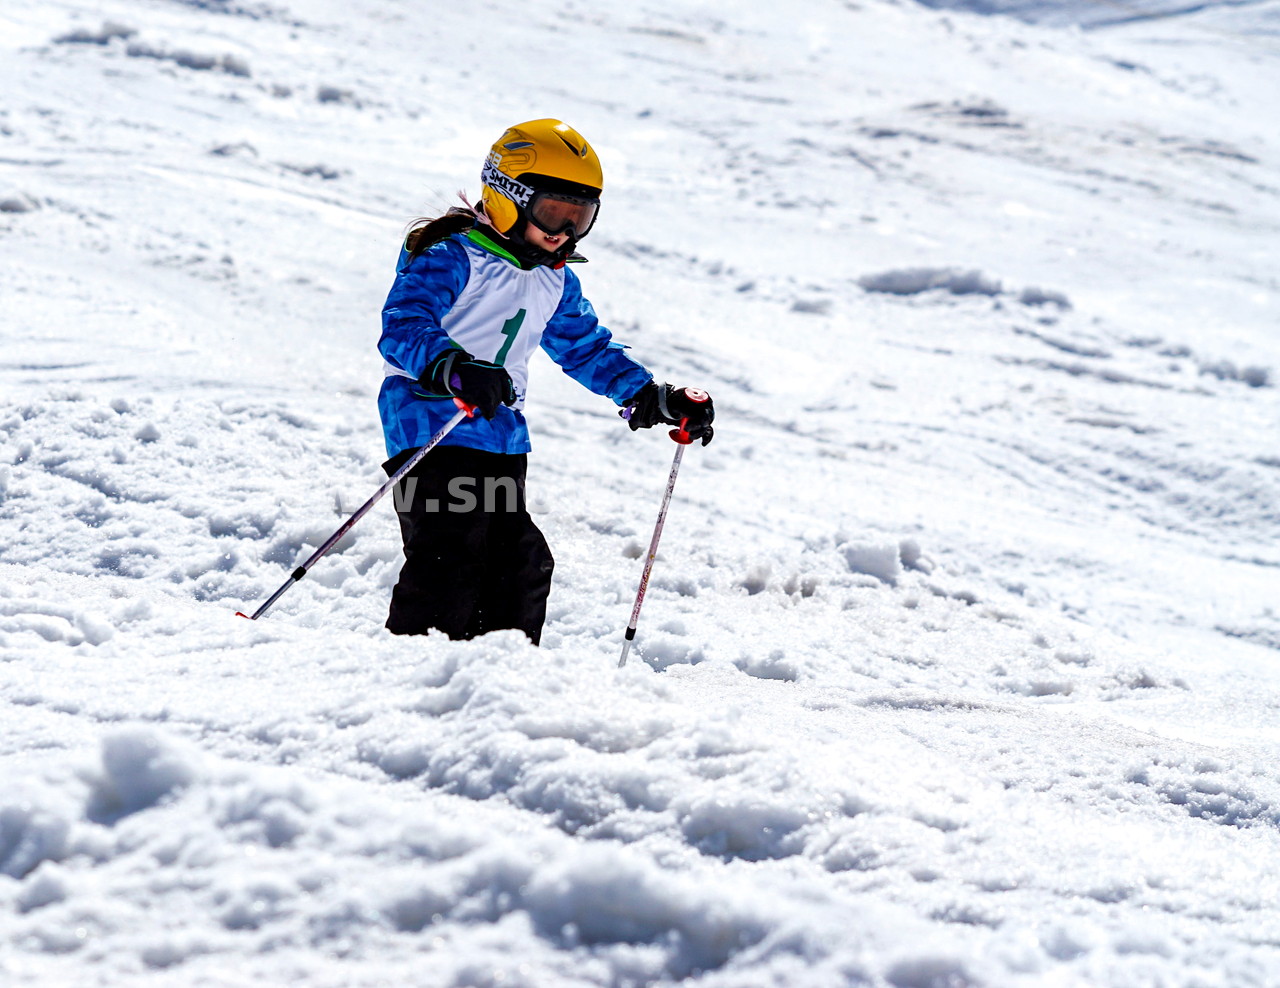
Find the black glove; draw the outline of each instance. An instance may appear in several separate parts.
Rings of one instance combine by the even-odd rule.
[[[517,399],[515,388],[508,372],[501,366],[474,358],[465,350],[451,347],[433,361],[418,380],[419,386],[428,394],[457,397],[469,405],[475,406],[486,419],[492,419],[501,405],[513,405]]]
[[[692,439],[700,439],[703,447],[713,439],[714,404],[708,392],[690,388],[676,388],[669,384],[659,385],[651,380],[637,392],[620,413],[633,431],[654,426],[660,422],[682,427]]]

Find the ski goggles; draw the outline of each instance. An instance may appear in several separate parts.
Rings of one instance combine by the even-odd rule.
[[[530,221],[547,235],[572,234],[577,240],[585,237],[592,227],[597,216],[600,204],[598,199],[577,197],[556,193],[537,191],[532,195],[526,208],[526,214]]]

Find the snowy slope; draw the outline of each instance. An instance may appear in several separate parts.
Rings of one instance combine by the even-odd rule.
[[[1274,5],[1212,10],[1082,33],[908,5],[807,0],[796,5],[411,3],[8,2],[0,12],[0,339],[0,779],[0,972],[8,985],[329,985],[1265,985],[1280,982],[1280,672],[1280,479],[1276,242],[1280,224]],[[530,496],[558,563],[543,649],[505,632],[474,643],[393,640],[380,629],[400,550],[389,506],[380,507],[261,623],[232,616],[270,593],[380,482],[378,315],[405,222],[475,190],[482,153],[508,123],[546,114],[567,118],[601,149],[608,186],[583,283],[606,321],[660,377],[710,388],[720,409],[715,444],[687,455],[631,666],[613,668],[673,447],[660,433],[631,435],[608,406],[541,361],[532,370]]]
[[[1202,30],[1227,35],[1275,35],[1277,26],[1277,7],[1267,0],[1086,0],[930,0],[924,4],[930,8],[960,10],[979,14],[1012,16],[1029,23],[1059,26],[1077,26],[1094,29],[1172,19],[1177,21],[1177,32],[1182,38]]]

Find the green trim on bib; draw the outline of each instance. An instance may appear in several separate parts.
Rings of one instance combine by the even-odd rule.
[[[478,230],[473,229],[467,233],[467,239],[489,252],[505,259],[521,268],[519,260],[512,254],[494,242]]]

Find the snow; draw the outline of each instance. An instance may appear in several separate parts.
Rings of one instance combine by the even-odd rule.
[[[1002,8],[1024,20],[890,2],[712,6],[694,3],[410,6],[384,3],[10,0],[0,12],[0,341],[0,977],[11,985],[827,986],[1274,984],[1280,981],[1280,706],[1278,301],[1275,4],[1109,8],[1065,2]],[[599,147],[608,182],[583,284],[607,323],[659,377],[712,390],[718,405],[716,442],[686,454],[630,663],[615,665],[673,450],[661,430],[632,435],[610,408],[539,358],[531,369],[529,500],[558,560],[542,649],[507,631],[472,642],[392,638],[380,628],[401,557],[390,504],[380,505],[258,623],[233,617],[273,591],[385,479],[376,413],[378,316],[405,223],[474,191],[483,151],[510,122],[562,116]]]

